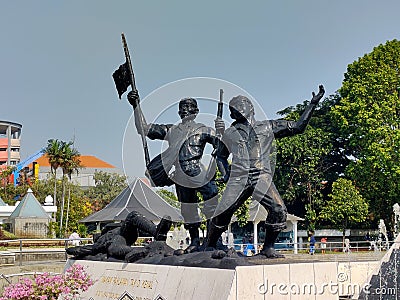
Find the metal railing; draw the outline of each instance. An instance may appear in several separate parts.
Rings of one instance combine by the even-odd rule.
[[[22,239],[4,240],[0,240],[0,251],[4,248],[7,252],[15,254],[16,259],[18,257],[19,264],[21,267],[23,260],[23,256],[30,254],[32,255],[37,254],[62,253],[64,256],[65,260],[67,260],[68,256],[65,249],[74,244],[87,244],[92,243],[92,238],[69,239],[68,238],[64,239]]]
[[[371,241],[367,241],[350,241],[349,247],[345,246],[342,241],[326,242],[326,248],[321,248],[322,243],[318,242],[315,243],[315,251],[320,254],[322,250],[324,250],[331,253],[334,252],[338,253],[343,252],[356,252],[379,251],[385,251],[389,249],[395,241],[389,241],[386,245],[386,242]],[[274,247],[279,251],[294,251],[295,247],[295,243],[286,243],[277,242]],[[310,248],[308,242],[304,242],[302,243],[297,243],[297,249],[298,253],[308,253]],[[236,251],[241,252],[246,252],[248,243],[237,243],[232,245]],[[259,243],[255,248],[253,243],[251,249],[253,254],[257,254],[262,248],[263,244]]]

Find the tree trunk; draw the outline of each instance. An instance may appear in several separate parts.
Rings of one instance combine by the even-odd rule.
[[[63,173],[62,184],[62,200],[60,216],[60,235],[62,235],[63,225],[63,216],[65,201],[65,176]]]
[[[342,224],[343,228],[342,226],[343,230],[343,235],[342,244],[343,250],[345,246],[345,236],[347,225],[347,221],[345,220],[343,220]]]
[[[342,244],[342,249],[346,248],[345,247],[345,233],[346,229],[343,229]]]
[[[54,181],[55,179],[54,188],[54,197],[53,202],[54,200],[54,206],[55,206],[57,205],[56,200],[57,183],[56,172],[56,168],[54,171]]]
[[[68,225],[69,214],[70,202],[70,184],[68,187],[68,194],[67,207],[66,218],[65,227],[65,231],[67,231]]]

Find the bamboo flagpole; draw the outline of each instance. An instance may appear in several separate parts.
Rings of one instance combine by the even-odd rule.
[[[131,86],[132,91],[138,92],[135,83],[135,78],[132,66],[132,64],[126,40],[124,33],[121,33],[122,41],[126,60],[124,64],[120,65],[120,67],[112,74],[118,93],[120,100],[123,93],[124,94],[129,86]],[[146,137],[143,128],[144,127],[141,119],[139,117],[139,126],[140,126],[139,130],[142,142],[145,158],[146,167],[150,163],[150,159]],[[139,102],[135,110],[141,110]]]

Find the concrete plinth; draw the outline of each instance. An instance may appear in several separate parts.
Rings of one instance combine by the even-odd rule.
[[[97,300],[114,299],[139,299],[143,300],[166,299],[216,299],[220,300],[265,299],[337,299],[341,296],[348,295],[348,291],[353,289],[360,290],[365,279],[378,263],[373,266],[368,262],[358,262],[354,265],[337,262],[285,263],[279,264],[244,266],[238,266],[233,270],[191,267],[110,262],[103,262],[79,260],[67,260],[66,268],[75,263],[86,266],[95,283],[88,291],[82,294],[82,299],[93,299]]]

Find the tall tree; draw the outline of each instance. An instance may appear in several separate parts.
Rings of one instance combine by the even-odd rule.
[[[162,198],[169,204],[174,207],[180,209],[180,202],[179,202],[177,197],[173,192],[168,190],[164,188],[157,190],[157,194]]]
[[[371,209],[375,216],[375,219],[384,218],[391,214],[391,208],[398,199],[400,192],[400,92],[400,41],[392,40],[383,45],[376,46],[372,52],[367,54],[348,66],[342,86],[339,90],[341,99],[333,109],[332,112],[339,127],[342,140],[346,143],[348,152],[351,162],[346,170],[346,175],[354,180],[363,196],[369,201]]]
[[[9,179],[15,168],[16,167],[10,166],[8,166],[6,167],[0,171],[0,177],[3,184],[3,188],[5,195],[6,199],[7,197],[7,186],[9,183]]]
[[[289,210],[299,215],[305,215],[310,229],[314,228],[316,220],[315,215],[322,198],[322,183],[326,180],[325,173],[328,168],[325,157],[331,152],[332,147],[331,136],[330,132],[321,127],[319,123],[327,117],[319,110],[315,111],[309,125],[303,134],[277,140],[277,155],[274,181],[281,192],[282,197],[288,205]],[[289,107],[278,113],[288,120],[297,120],[308,104],[308,101],[293,107]],[[321,120],[315,120],[313,116],[318,116]]]
[[[127,187],[127,177],[123,176],[116,173],[109,173],[101,171],[97,171],[94,175],[95,186],[89,188],[86,192],[87,197],[89,198],[93,206],[93,211],[97,211],[102,209],[116,197],[123,189]]]
[[[79,221],[85,217],[86,217],[92,213],[92,207],[90,201],[87,196],[84,195],[84,190],[77,185],[70,181],[67,182],[68,190],[70,194],[69,203],[70,201],[70,208],[67,213],[64,232],[69,232],[78,230],[80,226]]]
[[[76,230],[79,226],[79,220],[91,214],[92,212],[91,208],[91,204],[89,200],[85,195],[85,191],[77,184],[70,181],[66,183],[68,191],[70,189],[70,207],[68,219],[68,224],[65,225],[65,230]],[[42,200],[53,191],[54,182],[53,184],[54,178],[50,178],[46,179],[34,181],[31,187],[37,199]],[[58,181],[57,184],[57,192],[60,199],[61,197],[62,184]],[[57,223],[56,230],[58,236],[59,234],[59,223]]]
[[[73,141],[67,142],[62,141],[61,144],[60,163],[59,165],[62,169],[63,174],[62,181],[62,201],[60,215],[60,233],[64,232],[63,231],[63,219],[64,213],[65,199],[66,183],[67,179],[73,172],[78,170],[80,166],[80,158],[79,160],[80,155],[79,151],[73,147]]]
[[[54,194],[53,198],[54,202],[54,205],[57,205],[57,170],[60,165],[61,161],[61,151],[62,143],[57,139],[49,139],[47,143],[47,145],[45,149],[45,153],[47,156],[51,169],[51,170],[54,175]]]
[[[70,151],[75,153],[73,153],[69,154],[70,158],[64,165],[63,168],[65,171],[69,180],[71,183],[72,175],[75,171],[78,175],[80,168],[83,168],[82,167],[80,159],[80,155],[78,151],[74,148]],[[67,231],[68,227],[69,214],[70,210],[71,190],[71,185],[68,185],[68,194],[67,207],[66,216],[65,227],[65,231]]]
[[[340,178],[335,182],[333,183],[332,194],[330,195],[331,199],[326,201],[319,215],[320,219],[327,221],[340,228],[343,234],[343,242],[345,238],[345,230],[350,226],[365,221],[368,215],[368,204],[364,198],[360,194],[357,189],[349,179]]]

